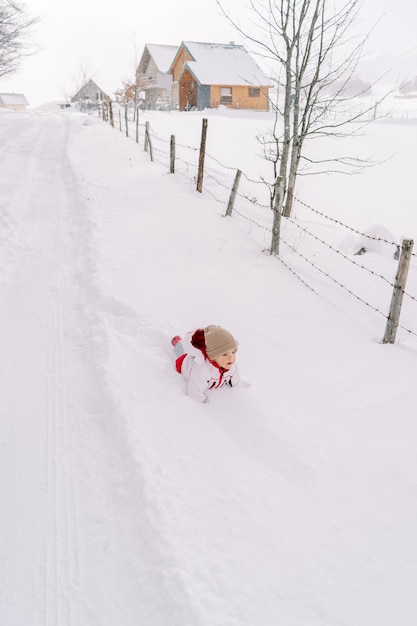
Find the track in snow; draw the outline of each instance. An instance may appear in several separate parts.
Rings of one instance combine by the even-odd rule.
[[[66,154],[70,119],[57,115],[43,115],[0,119],[0,142],[9,162],[0,185],[2,201],[0,299],[0,390],[1,508],[0,527],[2,563],[0,582],[3,596],[0,603],[0,624],[42,626],[138,624],[144,616],[152,618],[152,626],[165,625],[169,614],[171,624],[197,624],[181,586],[170,572],[171,568],[149,516],[140,469],[130,458],[127,438],[117,423],[117,409],[100,368],[106,349],[98,313],[104,302],[94,276],[94,259],[87,211],[83,201],[82,186],[72,171]]]

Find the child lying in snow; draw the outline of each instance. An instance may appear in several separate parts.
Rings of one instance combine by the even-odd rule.
[[[215,325],[210,325],[205,328],[187,333],[184,338],[176,336],[171,341],[177,358],[175,362],[177,372],[183,375],[187,383],[186,392],[191,398],[199,402],[208,402],[207,391],[217,388],[225,384],[234,387],[240,383],[240,376],[236,362],[237,343],[229,331]]]

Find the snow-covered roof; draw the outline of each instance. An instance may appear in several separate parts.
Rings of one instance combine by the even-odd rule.
[[[98,93],[102,95],[102,96],[106,96],[105,92],[97,85],[93,79],[89,79],[77,92],[71,99],[72,102],[79,100],[81,97],[85,97],[96,98]]]
[[[182,45],[186,48],[194,60],[185,63],[198,81],[203,85],[256,85],[265,86],[270,85],[271,81],[258,66],[243,46],[232,44],[221,44],[184,41]]]
[[[4,93],[0,93],[0,101],[8,105],[25,105],[25,106],[29,105],[29,103],[24,95],[25,94]]]
[[[155,63],[159,71],[164,73],[168,72],[172,62],[178,50],[178,46],[167,45],[151,44],[147,44],[146,47],[148,51]]]

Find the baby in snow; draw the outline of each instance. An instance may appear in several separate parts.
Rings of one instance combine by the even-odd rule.
[[[188,333],[182,338],[176,335],[171,341],[177,358],[175,362],[177,372],[183,375],[186,381],[186,393],[193,399],[199,402],[209,402],[207,392],[223,385],[234,387],[240,383],[240,376],[236,362],[237,343],[229,331],[217,325],[210,325],[205,328],[196,330]]]

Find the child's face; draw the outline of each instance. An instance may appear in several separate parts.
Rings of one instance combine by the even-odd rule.
[[[236,354],[237,350],[236,349],[232,349],[217,357],[215,360],[218,366],[224,369],[229,370],[232,366],[234,363],[236,359]]]

